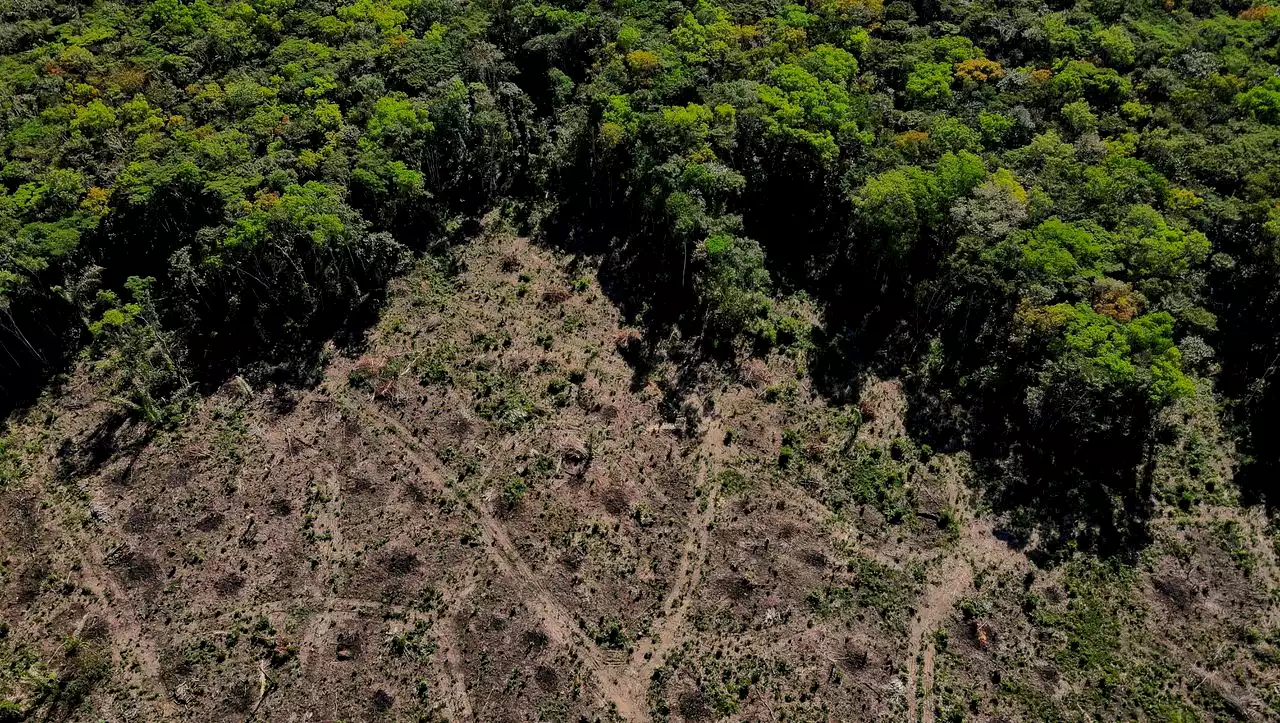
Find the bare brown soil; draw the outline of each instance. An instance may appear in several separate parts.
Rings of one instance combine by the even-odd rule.
[[[44,717],[91,720],[933,720],[950,702],[957,679],[990,680],[995,657],[1031,631],[962,615],[960,606],[1034,570],[1026,556],[999,539],[966,494],[964,458],[899,450],[906,403],[897,380],[868,380],[860,408],[834,408],[809,390],[798,355],[775,354],[676,393],[683,370],[670,361],[640,379],[625,357],[634,336],[599,290],[590,267],[510,237],[494,236],[467,246],[454,277],[429,262],[402,280],[363,350],[331,354],[322,383],[310,390],[228,388],[201,401],[177,430],[151,432],[113,420],[111,406],[75,380],[11,425],[25,451],[23,480],[0,490],[0,547],[7,664],[7,700],[40,703]],[[1260,589],[1218,570],[1158,556],[1143,584],[1155,605],[1202,636],[1195,614],[1224,620]],[[883,500],[850,498],[849,460],[870,454],[905,471]],[[1261,704],[1219,672],[1203,667],[1202,683],[1254,711]],[[1220,574],[1211,594],[1201,592],[1205,574]],[[1053,576],[1041,573],[1034,590],[1052,590]],[[973,635],[988,624],[993,638],[980,645]],[[779,450],[798,437],[790,457]],[[1169,536],[1201,534],[1181,527]]]

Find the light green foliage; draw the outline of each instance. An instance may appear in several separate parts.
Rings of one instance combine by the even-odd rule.
[[[426,195],[426,182],[422,173],[412,169],[400,161],[392,161],[383,165],[375,162],[364,162],[352,172],[352,178],[363,185],[368,191],[393,203],[403,203]]]
[[[355,222],[353,214],[343,201],[339,188],[313,181],[302,185],[288,187],[283,195],[263,194],[252,204],[247,204],[248,209],[228,234],[222,245],[226,250],[255,246],[269,241],[277,234],[303,234],[318,246],[340,243],[352,237],[348,225]]]
[[[1033,231],[1023,235],[1020,241],[1023,259],[1027,269],[1037,276],[1042,283],[1049,283],[1064,287],[1079,276],[1091,277],[1103,273],[1098,266],[1107,258],[1105,246],[1093,232],[1053,217],[1043,222]]]
[[[1082,100],[1064,105],[1062,109],[1062,114],[1069,128],[1078,134],[1086,133],[1094,130],[1097,125],[1097,118],[1088,103]]]
[[[1137,48],[1129,34],[1122,27],[1114,26],[1097,31],[1095,35],[1095,41],[1111,67],[1121,69],[1132,66],[1136,59]]]
[[[207,25],[214,15],[212,8],[203,0],[187,3],[177,0],[154,0],[143,14],[143,19],[156,29],[174,38],[195,34],[199,30]]]
[[[1162,215],[1152,207],[1144,205],[1133,206],[1116,231],[1114,242],[1131,275],[1140,279],[1146,277],[1180,278],[1192,268],[1204,262],[1210,252],[1210,241],[1201,231],[1185,231],[1170,226]]]
[[[635,132],[639,122],[637,114],[632,110],[628,96],[622,95],[613,95],[606,99],[606,103],[602,115],[601,138],[609,146],[617,146],[627,135]]]
[[[1238,95],[1236,99],[1237,105],[1244,111],[1260,121],[1270,123],[1280,123],[1280,76],[1273,76],[1262,83]]]
[[[643,40],[643,34],[640,29],[632,25],[627,25],[620,30],[615,41],[620,49],[625,50],[631,50],[637,48]]]
[[[708,0],[699,0],[694,11],[685,13],[678,24],[671,32],[672,41],[682,53],[685,62],[695,64],[722,60],[729,52],[736,39],[726,11]]]
[[[1038,283],[1052,289],[1055,296],[1080,294],[1083,280],[1093,279],[1092,302],[1068,301],[1037,309],[1025,308],[1021,315],[1025,328],[1033,333],[1061,334],[1052,345],[1054,375],[1066,375],[1095,394],[1110,388],[1143,389],[1154,404],[1163,404],[1176,397],[1190,394],[1194,387],[1183,371],[1181,354],[1174,344],[1174,317],[1165,311],[1141,313],[1143,301],[1124,284],[1103,279],[1104,275],[1124,272],[1138,280],[1186,264],[1202,261],[1209,248],[1203,236],[1169,229],[1153,208],[1136,206],[1114,236],[1097,228],[1087,229],[1052,217],[1018,240],[1024,265]]]
[[[842,86],[847,86],[859,70],[856,58],[846,50],[827,44],[817,46],[800,58],[798,64],[820,79]]]
[[[774,70],[769,79],[770,84],[759,86],[759,99],[767,109],[764,121],[766,131],[770,134],[790,139],[811,148],[824,159],[833,159],[839,154],[840,142],[855,138],[858,130],[854,100],[846,88],[847,80],[838,73],[857,65],[851,56],[837,49],[807,57],[808,65],[823,75],[816,75],[800,65],[786,63]]]
[[[933,175],[917,167],[906,167],[894,169],[870,178],[857,193],[854,200],[869,224],[887,234],[900,238],[909,233],[914,233],[934,212],[933,202],[936,195],[936,180]]]
[[[708,307],[708,322],[722,333],[732,337],[745,331],[768,314],[772,304],[768,295],[771,279],[764,265],[764,256],[759,244],[750,239],[719,233],[708,237],[703,244],[707,267],[699,283],[701,294]]]
[[[1046,41],[1053,49],[1054,53],[1061,55],[1075,55],[1077,50],[1083,42],[1083,33],[1071,25],[1065,13],[1057,12],[1044,15],[1041,25]]]
[[[1173,342],[1173,317],[1164,311],[1147,314],[1126,322],[1098,312],[1086,303],[1062,303],[1029,313],[1024,318],[1040,332],[1055,334],[1051,345],[1053,360],[1047,367],[1046,384],[1062,385],[1055,392],[1060,394],[1066,390],[1103,398],[1107,395],[1137,393],[1147,398],[1154,404],[1165,404],[1175,398],[1193,393],[1195,387],[1183,372],[1181,354]]]
[[[321,128],[330,129],[335,129],[340,128],[344,120],[342,110],[337,104],[327,101],[321,100],[311,109],[311,115]]]
[[[655,129],[659,136],[666,138],[668,143],[677,148],[699,149],[705,144],[714,117],[710,109],[701,104],[691,103],[685,106],[670,107],[662,109]]]
[[[911,238],[924,227],[939,222],[956,199],[968,193],[986,177],[985,166],[979,157],[966,151],[955,154],[948,152],[939,159],[935,171],[931,172],[912,166],[898,168],[870,178],[854,196],[854,202],[868,224],[886,236],[896,256],[905,254],[912,244]]]
[[[77,110],[75,116],[70,122],[70,128],[74,131],[86,134],[100,133],[115,126],[117,122],[117,117],[114,111],[99,100],[95,99],[86,106]]]
[[[385,35],[392,35],[400,31],[402,26],[408,21],[407,11],[413,8],[414,4],[411,0],[391,0],[387,1],[371,0],[358,0],[341,6],[337,10],[338,17],[352,24],[366,22],[370,22]]]
[[[100,293],[99,301],[105,308],[98,320],[90,324],[89,329],[103,353],[95,365],[113,399],[149,424],[156,425],[172,423],[180,413],[189,384],[183,366],[182,350],[175,336],[162,328],[152,294],[153,278],[130,277],[125,286],[133,300],[124,304],[111,292]]]
[[[38,181],[30,182],[19,186],[10,200],[12,211],[21,218],[33,221],[54,220],[66,214],[74,212],[85,188],[85,179],[81,173],[72,169],[52,169]]]
[[[950,63],[918,63],[907,78],[906,93],[915,104],[927,107],[937,106],[949,101],[951,97],[952,67]]]
[[[967,194],[987,177],[986,166],[980,157],[962,149],[959,153],[946,153],[938,160],[934,173],[937,179],[939,195],[935,202],[941,207],[946,208],[956,199]]]
[[[963,35],[955,34],[946,34],[941,36],[930,38],[922,44],[932,59],[954,65],[964,61],[982,57],[983,53],[971,39]]]
[[[1120,112],[1126,119],[1133,123],[1139,123],[1148,119],[1151,114],[1151,108],[1148,106],[1136,101],[1129,101],[1121,105]]]
[[[1064,101],[1088,100],[1095,105],[1117,105],[1128,99],[1132,92],[1132,83],[1113,69],[1100,67],[1088,62],[1072,60],[1064,64],[1054,75],[1050,85],[1058,98]]]
[[[871,46],[871,39],[868,31],[862,28],[855,28],[850,30],[841,38],[843,47],[856,56],[861,57],[867,53]]]
[[[411,143],[432,131],[434,127],[428,117],[427,109],[409,98],[404,93],[392,93],[377,100],[367,126],[368,133],[371,139],[393,148]]]
[[[979,126],[984,139],[989,144],[998,145],[1002,142],[1006,134],[1016,125],[1014,119],[1002,114],[984,112],[979,115]]]
[[[965,151],[977,152],[981,150],[983,135],[959,119],[952,117],[944,117],[934,123],[929,132],[931,142],[938,147],[945,150],[954,152]]]

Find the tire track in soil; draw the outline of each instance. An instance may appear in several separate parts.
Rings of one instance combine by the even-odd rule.
[[[921,721],[917,707],[917,699],[923,692],[924,721],[933,721],[932,691],[934,646],[932,640],[927,643],[921,664],[921,650],[925,635],[931,634],[951,611],[962,595],[972,587],[972,572],[967,560],[959,557],[953,557],[948,560],[949,565],[943,578],[924,591],[922,604],[917,608],[917,615],[910,624],[907,657],[907,677],[905,687],[907,699],[907,720],[911,723]]]
[[[120,552],[131,552],[124,544],[104,553],[97,547],[103,538],[92,536],[93,526],[65,525],[62,530],[77,530],[73,533],[74,549],[79,550],[77,575],[81,586],[89,590],[101,607],[101,614],[109,625],[116,655],[112,656],[116,663],[124,664],[125,639],[131,641],[134,660],[144,674],[144,679],[154,684],[155,702],[164,718],[171,718],[177,714],[177,706],[161,681],[160,648],[144,627],[141,611],[132,601],[116,575],[113,556]],[[56,539],[56,533],[41,525],[37,539]],[[42,470],[39,474],[50,475],[50,470]],[[88,492],[92,497],[97,491]]]
[[[952,612],[959,600],[973,588],[974,567],[1025,567],[1026,557],[997,539],[991,524],[976,521],[964,527],[958,550],[944,560],[945,570],[943,577],[924,591],[916,616],[910,625],[905,690],[907,701],[907,720],[911,723],[934,723],[934,661],[936,650],[932,639],[926,643],[925,636],[933,633]]]
[[[653,635],[636,649],[625,666],[612,666],[595,642],[589,638],[573,614],[553,598],[511,541],[501,523],[482,504],[469,506],[483,531],[486,552],[499,569],[527,590],[526,602],[548,629],[548,635],[557,642],[578,649],[598,687],[593,689],[601,704],[614,707],[622,718],[629,721],[649,721],[648,682],[676,641],[676,636],[685,621],[694,590],[700,582],[710,542],[710,526],[715,516],[720,489],[717,482],[707,490],[707,505],[693,516],[674,583],[662,602],[662,621]],[[447,487],[441,463],[430,454],[430,461],[417,451],[428,449],[403,423],[379,409],[374,408],[369,412],[385,424],[400,438],[408,459],[415,464],[435,487],[442,491]],[[701,489],[706,483],[707,472],[723,434],[718,420],[712,420],[699,447],[700,464],[696,484]]]
[[[196,616],[202,622],[216,621],[231,616],[262,616],[285,613],[304,607],[316,608],[307,621],[306,630],[298,641],[298,659],[300,668],[306,668],[317,645],[317,640],[322,623],[333,623],[363,615],[399,615],[408,623],[431,619],[431,613],[415,607],[362,598],[317,596],[304,599],[288,598],[215,610],[209,609],[200,610]],[[442,703],[451,720],[476,720],[466,685],[461,656],[456,647],[456,616],[461,604],[474,589],[474,583],[470,583],[461,590],[445,597],[445,608],[451,612],[437,617],[435,622],[447,626],[437,637],[445,654],[445,674],[449,679],[450,694]],[[206,631],[202,634],[225,633],[226,631]]]
[[[476,720],[466,683],[461,654],[456,645],[457,631],[456,615],[460,611],[461,603],[471,594],[475,584],[468,584],[465,588],[446,598],[448,614],[438,616],[435,623],[446,627],[435,636],[444,654],[444,673],[449,678],[448,693],[441,703],[451,720]],[[384,613],[389,612],[403,616],[406,622],[411,623],[430,618],[429,614],[411,607],[355,598],[326,598],[322,600],[331,609],[324,614],[334,620],[340,619],[334,613],[357,615],[364,613]],[[309,633],[318,629],[317,620],[309,624]],[[335,607],[347,607],[345,611],[334,610]],[[300,647],[305,651],[307,646],[304,642]],[[300,655],[300,662],[305,664]]]
[[[146,680],[153,682],[158,696],[156,701],[163,717],[169,718],[177,714],[177,709],[165,686],[161,684],[158,646],[144,628],[136,606],[130,603],[118,582],[110,578],[110,573],[101,576],[92,571],[111,569],[105,558],[100,557],[89,564],[81,563],[81,584],[92,592],[94,596],[104,607],[103,616],[112,622],[113,631],[132,641],[136,660]],[[88,540],[81,540],[80,549],[88,551],[94,548]],[[123,644],[118,649],[120,656],[119,662],[123,664]]]
[[[937,647],[931,642],[924,647],[920,683],[924,703],[922,713],[923,723],[934,723],[935,716],[933,703],[934,693],[934,657]]]
[[[466,683],[465,672],[462,655],[456,642],[459,636],[457,615],[461,610],[460,603],[469,596],[474,587],[472,582],[452,601],[460,604],[451,605],[451,614],[442,620],[448,627],[437,637],[445,655],[446,671],[451,680],[452,696],[446,707],[450,715],[450,719],[467,720],[477,720]]]
[[[617,707],[619,713],[630,720],[641,720],[641,712],[630,713],[636,708],[627,690],[620,687],[616,679],[607,674],[607,664],[598,648],[577,622],[574,615],[555,600],[524,560],[500,523],[485,509],[484,504],[467,504],[465,508],[473,513],[473,521],[481,527],[485,551],[492,562],[508,577],[525,590],[525,602],[547,629],[548,636],[557,643],[577,650],[597,684],[591,690],[607,709],[611,704]],[[379,409],[374,408],[369,412],[389,427],[401,440],[406,456],[439,491],[448,488],[442,471],[444,467],[432,454],[429,461],[419,450],[428,455],[427,447],[403,423]]]
[[[616,673],[618,684],[627,687],[627,699],[640,708],[630,720],[648,719],[647,711],[648,683],[676,642],[678,633],[686,619],[694,591],[701,582],[702,571],[707,558],[711,532],[710,527],[714,519],[719,500],[720,484],[714,481],[707,491],[706,507],[693,515],[673,585],[664,598],[661,612],[662,620],[648,638],[637,646],[627,666]],[[713,445],[724,436],[717,419],[709,425],[700,448],[699,468],[695,485],[699,490],[704,487],[714,456]]]
[[[38,530],[32,538],[31,553],[35,553],[34,539],[57,539],[58,533],[73,529],[74,548],[81,553],[75,557],[78,565],[76,572],[81,586],[89,590],[101,608],[100,614],[109,624],[114,649],[113,662],[124,664],[124,640],[132,640],[135,662],[144,674],[144,679],[154,685],[155,702],[163,718],[172,719],[177,713],[177,706],[161,681],[160,648],[144,627],[142,615],[114,574],[111,557],[118,552],[128,550],[123,546],[102,553],[98,545],[104,539],[93,534],[95,526],[63,525],[57,530],[48,529],[42,522],[37,522]],[[42,489],[57,487],[54,470],[47,461],[38,468],[31,471],[30,480],[39,480]],[[93,499],[101,490],[84,490]]]

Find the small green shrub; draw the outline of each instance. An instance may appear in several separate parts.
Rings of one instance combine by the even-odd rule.
[[[528,485],[524,479],[519,477],[513,477],[506,482],[503,487],[500,494],[501,502],[504,508],[510,510],[516,509],[529,489]]]
[[[786,468],[792,464],[796,456],[796,452],[791,446],[783,445],[780,449],[777,462],[779,467]]]
[[[716,476],[723,492],[729,495],[740,495],[749,491],[755,487],[754,481],[750,480],[741,472],[735,469],[730,468],[722,471]]]

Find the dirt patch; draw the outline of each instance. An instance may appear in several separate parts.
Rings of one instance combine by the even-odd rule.
[[[359,356],[334,351],[320,383],[310,390],[225,390],[202,400],[185,424],[142,447],[81,457],[77,481],[93,499],[49,493],[69,486],[51,460],[33,477],[41,492],[0,512],[8,530],[57,526],[56,541],[33,555],[8,536],[5,555],[30,562],[6,580],[7,598],[27,606],[11,636],[25,640],[61,640],[91,614],[108,624],[114,687],[93,700],[106,719],[248,718],[517,720],[780,719],[901,720],[906,707],[904,648],[922,652],[953,609],[952,566],[1000,553],[962,526],[957,541],[912,513],[890,520],[873,490],[838,510],[826,493],[861,484],[847,458],[858,442],[889,446],[902,435],[903,400],[896,382],[872,382],[864,394],[868,420],[858,427],[851,409],[830,407],[807,387],[797,358],[780,354],[677,384],[682,371],[669,359],[638,383],[632,360],[640,342],[583,267],[520,239],[492,238],[468,244],[455,265],[424,264],[398,282]],[[918,493],[924,512],[965,507],[955,495],[924,498],[955,476],[945,464],[933,476],[908,474],[890,491]],[[95,445],[95,421],[86,413],[49,435],[49,461],[62,438]]]

